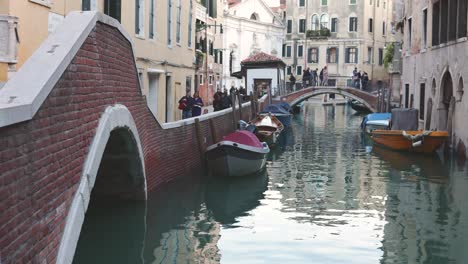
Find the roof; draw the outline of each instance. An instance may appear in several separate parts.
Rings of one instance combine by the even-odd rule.
[[[259,52],[245,59],[241,62],[242,65],[247,64],[258,64],[273,63],[277,63],[284,64],[284,62],[279,58],[268,54],[263,52]]]

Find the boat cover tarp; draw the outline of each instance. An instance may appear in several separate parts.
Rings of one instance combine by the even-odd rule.
[[[230,141],[254,147],[263,148],[262,144],[256,136],[256,135],[248,131],[244,130],[240,130],[227,135],[223,137],[224,140],[229,141]]]
[[[392,118],[391,122],[392,126],[391,130],[402,130],[411,131],[418,130],[418,110],[416,109],[392,109]]]
[[[289,112],[280,106],[278,105],[270,105],[266,107],[259,113],[266,114],[264,113],[281,114],[286,114],[284,115],[290,114]]]
[[[371,114],[367,114],[369,115],[365,116],[361,124],[361,128],[364,128],[365,126],[368,121],[383,120],[390,120],[392,115],[390,114],[392,113],[373,113]]]
[[[288,103],[284,102],[280,102],[280,103],[275,104],[278,105],[284,109],[285,110],[289,112],[292,112],[292,108]]]

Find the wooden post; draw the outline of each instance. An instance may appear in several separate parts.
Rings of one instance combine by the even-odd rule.
[[[218,138],[217,135],[216,130],[213,119],[209,119],[210,130],[211,132],[212,139],[214,144],[218,142]]]
[[[231,95],[232,111],[232,115],[234,128],[232,129],[236,130],[237,128],[236,113],[235,114],[236,108],[235,104],[236,102],[235,98],[236,98],[234,93],[232,94]]]
[[[254,99],[253,92],[250,92],[250,101],[251,105],[250,103],[251,113],[251,118],[249,119],[253,120],[254,119],[256,115],[255,110]]]
[[[204,157],[205,151],[203,135],[202,134],[200,122],[198,118],[196,118],[195,121],[195,126],[197,141],[200,154],[201,160],[202,160],[202,164],[204,164]]]
[[[240,93],[237,93],[237,97],[239,108],[239,121],[242,120],[242,102]]]

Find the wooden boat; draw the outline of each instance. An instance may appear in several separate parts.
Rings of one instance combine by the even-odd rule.
[[[208,164],[209,173],[214,176],[219,177],[238,177],[253,174],[262,170],[266,163],[266,156],[270,150],[267,143],[258,141],[260,140],[254,134],[245,130],[241,130],[232,133],[224,137],[223,140],[208,147],[205,154]]]
[[[448,131],[414,131],[392,130],[375,130],[371,132],[371,136],[375,144],[394,150],[429,154],[430,153],[434,153],[444,142],[448,137]]]
[[[283,125],[284,126],[286,127],[291,125],[292,115],[292,114],[279,105],[270,105],[266,107],[260,112],[260,116],[272,115],[279,119]]]
[[[369,134],[374,130],[389,130],[390,128],[391,113],[372,113],[364,117],[362,122],[361,123],[361,129],[367,133],[368,134]]]
[[[279,120],[279,119],[272,115],[267,115],[263,116],[259,116],[255,119],[250,122],[252,124],[256,126],[257,130],[256,134],[260,141],[266,142],[269,146],[276,144],[278,138],[284,128],[283,124]]]
[[[362,103],[358,101],[354,100],[350,100],[348,101],[352,109],[358,112],[364,113],[368,113],[372,111]]]

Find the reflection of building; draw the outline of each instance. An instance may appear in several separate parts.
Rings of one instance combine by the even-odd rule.
[[[466,148],[468,144],[468,122],[466,122],[466,113],[468,113],[468,99],[464,92],[464,88],[468,74],[467,52],[468,48],[467,33],[468,26],[467,19],[467,1],[413,1],[405,0],[405,7],[403,61],[402,90],[402,107],[413,107],[420,110],[420,128],[451,131],[451,145],[462,155],[468,154]]]
[[[3,64],[2,51],[4,38],[0,37],[0,82],[6,79],[6,65],[10,64],[9,71],[14,71],[24,63],[39,46],[49,33],[59,26],[65,15],[74,10],[88,10],[102,12],[118,20],[132,37],[134,45],[137,65],[142,85],[143,92],[146,96],[149,107],[155,116],[162,122],[180,119],[181,111],[177,109],[177,100],[184,95],[186,90],[193,90],[194,75],[195,31],[194,0],[139,0],[133,1],[107,0],[3,0],[0,3],[0,13],[18,17],[17,35],[8,35],[9,43],[15,44],[17,37],[20,41],[18,45],[18,62],[15,67],[14,57],[6,60],[7,64]],[[0,36],[5,26],[2,18],[0,18]],[[16,27],[10,23],[9,28]]]
[[[340,77],[350,78],[355,66],[369,74],[369,78],[374,81],[388,81],[388,72],[384,68],[384,52],[387,44],[394,41],[395,25],[392,20],[393,0],[358,1],[354,0],[338,1],[314,0],[291,0],[288,5],[284,19],[286,26],[286,41],[283,47],[283,57],[288,66],[288,74],[302,75],[302,71],[308,67],[312,69],[321,68],[327,65],[330,76],[330,84],[333,84]]]
[[[280,18],[272,11],[272,7],[279,8],[280,3],[275,3],[271,0],[267,3],[263,0],[253,0],[237,1],[235,0],[230,2],[229,8],[225,12],[225,33],[223,37],[224,47],[225,51],[224,56],[223,79],[223,84],[228,88],[232,86],[238,87],[245,84],[241,80],[231,76],[231,73],[240,71],[240,65],[241,61],[254,54],[259,52],[263,52],[275,56],[280,56],[281,46],[284,40],[284,27]]]
[[[213,264],[220,263],[221,257],[217,244],[220,238],[221,224],[213,220],[210,211],[203,205],[197,213],[192,212],[192,215],[188,216],[183,228],[172,229],[162,235],[159,247],[153,250],[154,259],[153,263],[200,263]]]

